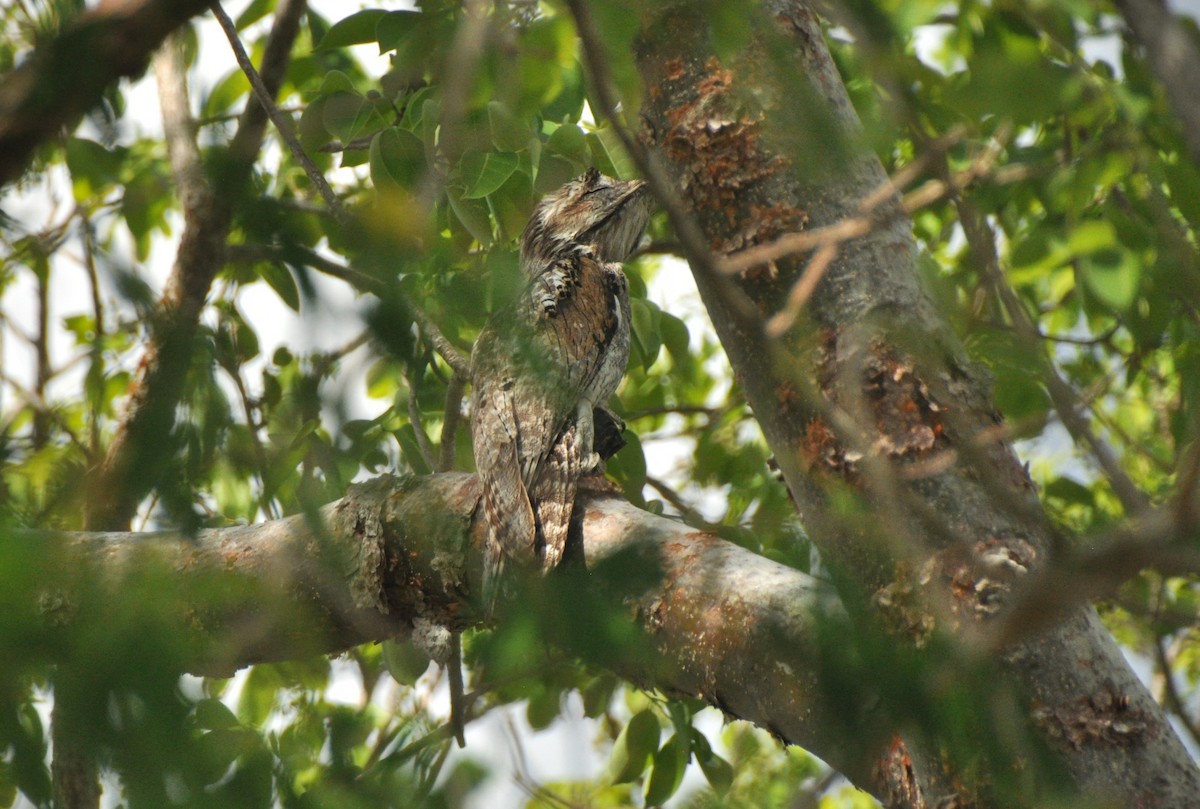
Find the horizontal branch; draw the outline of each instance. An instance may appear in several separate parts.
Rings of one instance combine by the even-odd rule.
[[[460,472],[416,478],[380,478],[352,487],[347,496],[313,513],[248,526],[205,530],[191,537],[176,534],[75,533],[64,536],[92,562],[89,587],[102,580],[107,598],[117,599],[130,590],[126,578],[152,568],[167,570],[175,593],[191,594],[169,609],[194,650],[187,668],[198,673],[225,675],[248,664],[299,658],[409,633],[414,620],[462,628],[482,621],[468,595],[480,590],[482,529],[474,517],[479,494],[477,478]],[[817,621],[827,630],[844,617],[839,603],[823,583],[715,536],[651,514],[607,493],[587,492],[582,498],[585,565],[568,565],[546,582],[551,593],[556,579],[572,586],[572,600],[600,606],[574,618],[578,637],[603,637],[614,608],[632,616],[652,648],[651,656],[611,648],[609,666],[625,677],[668,693],[699,696],[729,714],[765,727],[782,740],[810,747],[860,783],[867,783],[869,763],[831,737],[831,728],[845,727],[846,717],[832,722],[817,686]],[[855,729],[861,748],[864,729]]]

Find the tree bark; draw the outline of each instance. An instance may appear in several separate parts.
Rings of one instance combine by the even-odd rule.
[[[984,642],[989,624],[1027,573],[1043,566],[1052,550],[1052,532],[992,406],[986,374],[970,362],[920,286],[911,228],[878,160],[863,146],[861,129],[813,11],[795,0],[776,0],[751,22],[752,43],[735,58],[718,59],[707,17],[692,3],[668,3],[647,22],[637,56],[643,80],[642,136],[720,258],[795,230],[831,225],[859,213],[862,202],[884,190],[891,200],[875,208],[876,226],[868,235],[737,274],[737,292],[750,300],[762,318],[750,326],[708,273],[697,273],[699,292],[813,539],[839,578],[839,588],[863,627],[882,625],[915,648],[950,642],[941,655],[964,662],[938,668],[941,677],[964,677],[972,662],[998,657],[1005,675],[978,696],[991,723],[974,731],[998,739],[990,772],[976,772],[941,724],[924,727],[944,735],[930,739],[905,728],[922,722],[896,701],[885,705],[895,735],[881,748],[871,790],[889,806],[1027,805],[1044,797],[1054,780],[1034,766],[1007,780],[996,764],[1020,768],[1028,753],[1004,738],[1027,725],[1056,755],[1078,793],[1104,806],[1191,807],[1200,791],[1200,775],[1160,710],[1136,678],[1091,607],[1081,606],[1053,628],[993,653]],[[824,272],[791,329],[770,337],[763,323],[781,311],[806,272]],[[920,704],[923,685],[912,681],[904,698]],[[867,513],[845,508],[849,496]]]
[[[451,473],[418,478],[382,478],[352,487],[347,496],[310,516],[300,515],[250,526],[201,531],[197,534],[59,533],[71,556],[55,567],[72,572],[47,603],[74,605],[39,617],[54,626],[66,620],[103,621],[103,606],[134,590],[138,576],[162,576],[171,596],[147,605],[159,619],[167,615],[190,650],[181,664],[194,673],[225,677],[245,665],[325,654],[410,633],[414,623],[461,628],[479,623],[481,615],[466,595],[480,592],[482,523],[474,519],[480,489],[474,475]],[[581,553],[551,577],[531,582],[530,597],[553,599],[553,614],[569,614],[569,631],[551,639],[635,681],[671,693],[701,697],[731,715],[756,723],[784,741],[814,749],[845,773],[866,780],[870,763],[834,729],[848,721],[831,710],[819,685],[821,636],[840,635],[846,619],[831,589],[810,576],[672,520],[652,515],[604,491],[586,491],[578,502],[584,513]],[[599,649],[589,639],[606,636],[614,610],[631,616],[645,643]],[[854,718],[858,728],[870,730],[870,714]]]

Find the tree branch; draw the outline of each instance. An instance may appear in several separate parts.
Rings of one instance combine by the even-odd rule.
[[[135,0],[119,3],[103,3],[84,12],[54,38],[34,52],[26,61],[0,78],[0,186],[17,178],[27,165],[36,146],[56,136],[63,127],[70,127],[99,100],[103,91],[117,79],[137,75],[144,68],[149,54],[160,44],[167,34],[207,7],[205,0]]]
[[[195,130],[192,122],[167,123],[172,146],[172,160],[186,172],[193,189],[185,192],[185,229],[151,329],[151,335],[130,390],[125,414],[101,466],[91,475],[85,525],[90,528],[114,529],[128,526],[140,499],[156,482],[158,467],[170,453],[163,451],[162,437],[170,433],[176,408],[190,362],[191,342],[212,281],[224,261],[225,244],[232,218],[233,205],[250,173],[264,135],[264,126],[251,108],[260,105],[251,99],[231,144],[232,159],[219,190],[212,187],[209,178],[193,177],[185,156],[175,160],[180,151],[187,152],[180,129]],[[272,92],[278,91],[305,6],[304,0],[285,0],[279,5],[264,55],[264,67],[272,68],[262,79]],[[166,107],[167,115],[186,114],[186,108]]]
[[[346,497],[322,508],[316,520],[300,515],[249,526],[199,531],[194,537],[169,534],[77,533],[60,535],[82,556],[83,582],[103,582],[99,598],[119,599],[133,577],[160,569],[180,597],[170,604],[154,602],[177,622],[192,651],[188,667],[196,673],[227,676],[241,666],[339,650],[408,632],[415,617],[460,627],[479,622],[481,614],[463,594],[480,592],[483,523],[473,519],[480,492],[475,476],[452,473],[403,480],[387,477],[352,486]],[[817,682],[821,633],[836,633],[843,614],[828,587],[806,575],[669,519],[654,516],[608,494],[592,492],[579,501],[584,515],[581,552],[588,566],[569,565],[547,579],[532,579],[533,599],[558,598],[558,613],[569,615],[570,631],[554,640],[572,646],[587,638],[604,637],[614,609],[633,618],[650,645],[606,649],[604,665],[662,692],[698,695],[730,714],[752,721],[788,742],[807,745],[850,775],[865,779],[870,763],[857,751],[869,724],[856,724],[854,740],[839,735]],[[82,610],[73,620],[95,618]]]
[[[875,227],[842,242],[793,327],[764,342],[761,327],[732,316],[725,295],[697,272],[697,285],[732,365],[823,560],[865,609],[853,613],[865,628],[880,622],[914,642],[947,643],[946,658],[972,659],[970,650],[1028,573],[1045,567],[1054,539],[1027,475],[997,422],[985,375],[971,363],[922,287],[910,220],[894,190],[887,192]],[[814,12],[799,0],[767,0],[749,25],[757,33],[745,51],[718,58],[719,37],[695,3],[666,3],[648,15],[636,58],[646,92],[641,107],[643,136],[710,244],[725,254],[774,241],[803,223],[814,231],[852,219],[888,178],[861,135],[862,130]],[[1003,650],[1004,667],[987,683],[998,710],[987,721],[998,728],[1016,713],[1057,754],[1077,791],[1131,805],[1183,806],[1200,790],[1200,773],[1091,607],[1074,608],[1054,627]],[[1048,783],[1036,777],[1024,784],[1002,777],[1019,765],[1007,758],[982,763],[963,759],[952,723],[929,719],[940,698],[931,696],[926,710],[915,709],[869,781],[888,806],[921,807],[953,802],[989,806],[1045,801]],[[791,257],[726,278],[751,300],[760,321],[777,310],[803,276],[803,263]],[[1130,733],[1126,739],[1079,738],[1072,730],[1093,720]],[[919,675],[889,709],[901,712],[919,698]],[[796,140],[797,127],[822,138],[816,145]],[[960,681],[964,673],[946,671],[944,685]],[[847,145],[840,155],[822,149],[832,143]],[[847,511],[847,496],[862,506]],[[1013,793],[995,792],[1005,781]]]
[[[1129,28],[1142,46],[1145,58],[1163,85],[1180,124],[1181,133],[1190,151],[1193,162],[1200,164],[1200,102],[1195,91],[1200,85],[1200,53],[1193,38],[1162,0],[1116,0],[1116,5]]]

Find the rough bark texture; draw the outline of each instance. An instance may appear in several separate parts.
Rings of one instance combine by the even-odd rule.
[[[882,209],[878,228],[841,246],[794,329],[774,341],[733,314],[730,300],[698,273],[700,291],[733,367],[815,541],[842,580],[845,596],[869,605],[875,620],[918,645],[939,632],[962,641],[965,655],[1026,572],[1046,563],[1052,537],[1025,471],[998,426],[985,376],[968,361],[920,286],[910,219]],[[671,3],[649,19],[637,57],[645,88],[642,138],[667,171],[718,255],[727,255],[803,227],[826,226],[857,213],[860,203],[888,180],[876,158],[858,146],[861,130],[814,14],[800,2],[769,2],[750,47],[725,62],[717,58],[705,15],[689,3]],[[1014,694],[1027,721],[1059,756],[1075,787],[1092,800],[1139,807],[1194,807],[1200,784],[1197,768],[1089,606],[1048,631],[1004,650],[1001,660],[1009,682],[997,684],[997,694]],[[992,795],[985,782],[948,765],[956,751],[899,735],[880,753],[872,791],[890,806],[989,805],[1023,798]],[[805,256],[751,269],[737,277],[737,286],[765,318],[779,311],[805,268]],[[874,519],[850,519],[829,494],[833,487],[855,494],[874,511]]]
[[[202,531],[194,537],[170,534],[80,533],[63,535],[88,564],[68,563],[88,587],[100,587],[100,598],[119,598],[134,576],[169,576],[175,598],[155,602],[156,615],[169,614],[191,649],[189,670],[222,677],[245,665],[329,653],[407,633],[415,623],[462,627],[478,622],[480,613],[464,596],[481,588],[483,524],[475,518],[481,489],[476,476],[452,473],[412,479],[381,478],[352,487],[347,496],[309,517],[301,515],[245,527]],[[607,493],[590,492],[582,498],[585,568],[570,564],[555,577],[587,576],[590,584],[581,590],[570,580],[576,600],[586,591],[630,614],[650,642],[650,656],[615,649],[610,664],[623,675],[668,692],[700,696],[734,716],[751,721],[789,742],[817,749],[855,775],[854,759],[827,730],[835,721],[815,684],[820,666],[815,654],[817,631],[836,632],[844,618],[831,589],[808,576],[715,537],[643,511]],[[42,621],[88,620],[61,606],[78,602],[68,589],[46,601],[59,606]],[[592,610],[592,636],[603,632],[610,610]],[[641,575],[627,575],[631,557]],[[586,637],[589,627],[575,626]]]

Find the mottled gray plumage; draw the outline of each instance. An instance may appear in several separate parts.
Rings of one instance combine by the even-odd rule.
[[[521,238],[521,267],[528,283],[524,293],[509,307],[496,312],[476,343],[472,359],[473,398],[472,435],[476,465],[483,485],[484,514],[487,525],[484,574],[485,598],[493,605],[506,561],[546,571],[560,562],[567,537],[578,479],[600,464],[594,449],[593,407],[603,405],[614,392],[624,374],[628,358],[630,313],[626,278],[621,267],[640,241],[651,211],[651,197],[641,181],[618,182],[593,169],[541,200]]]

